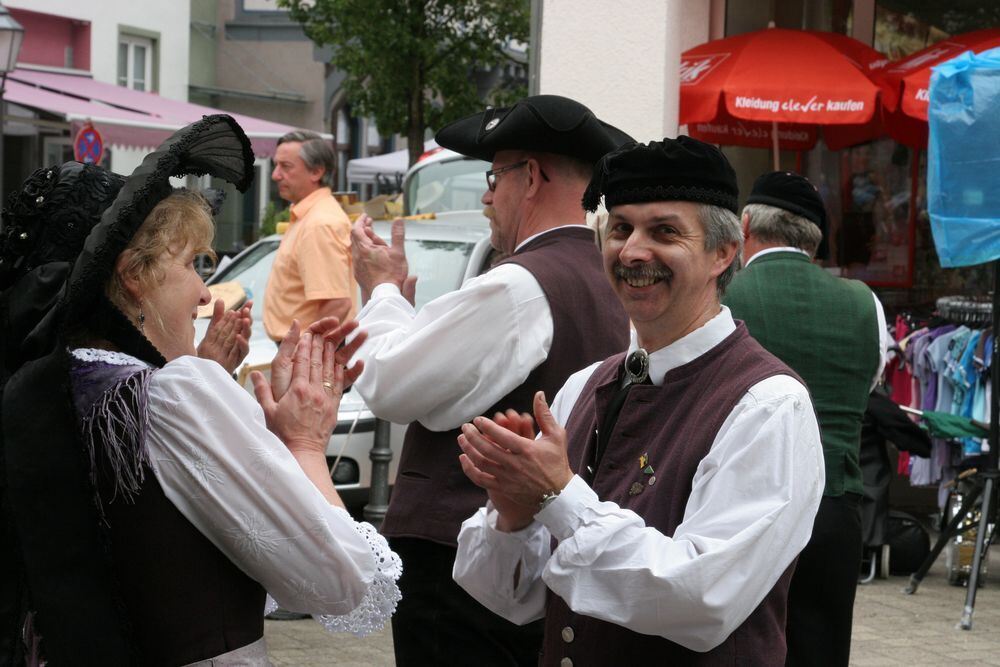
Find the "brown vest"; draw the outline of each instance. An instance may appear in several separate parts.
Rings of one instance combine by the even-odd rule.
[[[663,386],[641,385],[631,388],[591,485],[602,501],[614,502],[641,515],[647,525],[670,537],[682,521],[697,467],[709,451],[722,424],[748,389],[759,381],[778,374],[796,375],[749,336],[742,322],[737,322],[737,330],[707,353],[666,373]],[[721,645],[706,653],[696,653],[663,638],[637,633],[615,624],[573,613],[559,596],[548,592],[542,664],[557,665],[567,656],[577,665],[630,664],[693,665],[780,665],[785,661],[785,613],[788,583],[794,564],[788,568],[758,607]],[[623,353],[606,360],[589,379],[566,424],[571,467],[583,477],[596,440],[595,431],[618,384]],[[655,473],[655,485],[648,485],[650,476],[641,471],[638,459],[645,454]],[[642,486],[639,494],[629,494],[634,483]]]
[[[542,389],[550,401],[571,373],[628,347],[628,320],[604,273],[592,230],[579,226],[549,232],[531,241],[502,263],[516,263],[530,272],[539,283],[547,299],[553,321],[553,339],[548,358],[532,371],[524,382],[483,413],[489,416],[508,408],[531,413],[534,392]],[[389,509],[381,530],[384,534],[395,537],[416,537],[455,547],[461,523],[487,502],[486,492],[469,481],[462,471],[458,458],[461,452],[456,440],[460,429],[434,432],[415,421],[408,427]]]
[[[217,656],[262,638],[265,592],[260,584],[246,575],[193,526],[167,498],[151,470],[147,469],[145,482],[133,505],[120,498],[106,504],[105,511],[110,526],[111,554],[119,592],[125,604],[135,650],[141,664],[153,667],[185,664]],[[112,498],[109,491],[103,497]]]
[[[214,657],[252,643],[263,636],[264,588],[237,566],[188,520],[166,496],[152,470],[146,467],[144,480],[135,497],[130,499],[115,491],[114,474],[105,455],[108,449],[98,434],[97,478],[107,526],[105,533],[117,592],[123,602],[134,654],[139,664],[154,667],[186,664]],[[74,379],[77,397],[87,404],[84,379]]]

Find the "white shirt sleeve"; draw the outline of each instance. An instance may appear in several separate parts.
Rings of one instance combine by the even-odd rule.
[[[394,581],[399,577],[399,560],[369,525],[356,523],[344,509],[331,505],[308,479],[282,442],[266,428],[262,408],[214,362],[191,357],[180,357],[154,373],[149,385],[150,426],[147,440],[153,471],[166,495],[179,511],[242,571],[259,582],[284,608],[308,613],[347,616],[341,623],[323,621],[326,626],[361,633],[382,627],[400,597]]]
[[[537,521],[519,532],[509,533],[496,530],[497,513],[491,503],[463,522],[458,539],[458,552],[453,569],[453,578],[469,593],[488,609],[514,623],[522,625],[541,618],[544,614],[546,588],[541,576],[551,552],[549,531]],[[602,362],[597,362],[570,376],[552,401],[550,409],[557,422],[564,425],[587,381]]]
[[[695,474],[683,521],[671,537],[645,525],[643,518],[610,502],[602,502],[579,476],[522,532],[504,535],[495,530],[495,512],[487,506],[463,524],[454,574],[459,584],[492,611],[521,624],[543,615],[545,586],[561,597],[574,612],[599,618],[644,634],[658,635],[697,651],[707,651],[722,642],[751,614],[808,541],[824,486],[824,466],[817,422],[805,387],[788,376],[773,376],[752,387],[727,418]],[[550,535],[560,541],[555,551],[548,555]],[[563,424],[567,415],[554,413]]]
[[[462,288],[433,300],[416,313],[393,284],[384,283],[374,288],[372,297],[357,317],[369,337],[356,357],[365,361],[365,370],[354,385],[376,416],[397,423],[419,422],[433,431],[451,430],[484,411],[524,381],[532,370],[546,359],[552,343],[553,323],[547,299],[532,274],[518,265],[505,264],[467,282]]]
[[[887,325],[887,322],[883,306],[875,293],[872,292],[875,305],[879,339],[879,363],[874,377],[871,384],[870,391],[874,390],[881,380],[887,361],[891,341]]]

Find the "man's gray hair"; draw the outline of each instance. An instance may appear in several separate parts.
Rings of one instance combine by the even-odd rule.
[[[805,251],[813,258],[822,240],[822,232],[816,224],[804,217],[778,207],[757,203],[746,205],[742,212],[749,217],[749,232],[758,240],[765,243],[776,243]]]
[[[724,295],[726,289],[735,274],[742,266],[743,244],[743,235],[740,220],[735,213],[728,209],[714,205],[704,204],[699,207],[698,216],[703,228],[705,239],[705,251],[713,251],[722,246],[732,243],[736,243],[736,254],[731,264],[717,277],[716,284],[718,294],[720,298]]]
[[[323,139],[318,133],[306,130],[297,130],[286,133],[278,140],[277,145],[289,142],[301,142],[299,155],[309,170],[319,167],[324,168],[324,173],[321,184],[332,187],[335,172],[336,158],[335,152],[328,142]]]

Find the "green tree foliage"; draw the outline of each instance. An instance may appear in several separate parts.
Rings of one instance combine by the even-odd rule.
[[[482,109],[483,102],[500,105],[527,93],[522,87],[496,87],[481,96],[474,73],[513,62],[502,48],[512,40],[528,42],[530,8],[528,0],[278,0],[317,45],[333,47],[332,65],[347,76],[343,86],[356,114],[373,116],[381,132],[406,135],[411,166],[423,151],[424,128],[438,128],[453,120]]]

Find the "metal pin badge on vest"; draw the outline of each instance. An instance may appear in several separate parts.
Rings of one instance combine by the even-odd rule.
[[[628,355],[625,364],[625,371],[628,384],[636,384],[645,382],[649,376],[649,356],[646,350],[639,348]]]

